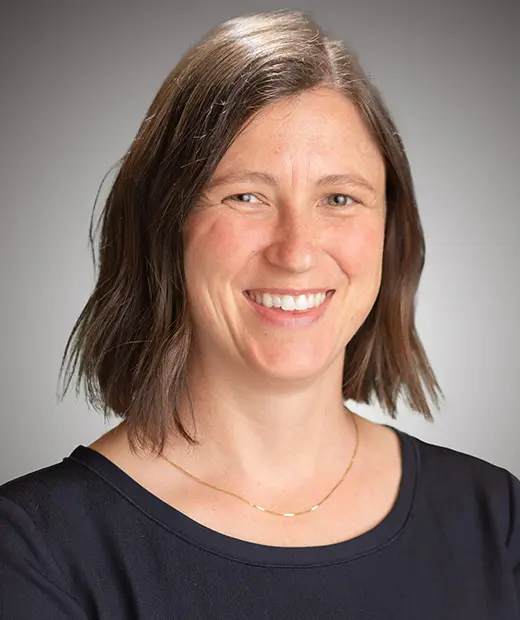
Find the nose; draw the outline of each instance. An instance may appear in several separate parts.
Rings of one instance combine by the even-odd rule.
[[[302,273],[310,269],[315,265],[317,254],[317,232],[316,228],[317,222],[313,222],[312,215],[303,213],[286,212],[279,215],[271,243],[266,247],[265,256],[269,263],[283,270],[295,273]]]

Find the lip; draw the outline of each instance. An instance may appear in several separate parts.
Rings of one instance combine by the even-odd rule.
[[[244,291],[244,297],[255,314],[270,324],[278,327],[293,328],[307,327],[320,320],[323,316],[333,296],[329,294],[321,305],[305,311],[285,311],[281,312],[273,307],[269,309],[262,305],[254,301],[246,293],[249,291]],[[334,289],[315,289],[316,292],[334,291]],[[259,293],[263,291],[267,293],[267,290],[257,289],[250,289]],[[285,294],[297,295],[298,293],[286,293]],[[276,289],[267,289],[273,293]],[[289,289],[278,289],[280,291]]]

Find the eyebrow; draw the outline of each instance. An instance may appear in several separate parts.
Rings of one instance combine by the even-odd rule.
[[[243,172],[225,174],[210,180],[207,186],[207,190],[229,183],[245,181],[254,181],[266,184],[274,187],[280,183],[274,175],[268,173],[257,171],[241,171]],[[375,188],[367,180],[360,176],[355,174],[328,174],[317,179],[316,184],[317,187],[336,185],[359,186],[376,194]]]

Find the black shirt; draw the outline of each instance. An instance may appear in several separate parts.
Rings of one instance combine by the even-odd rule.
[[[232,538],[203,526],[153,495],[100,453],[81,445],[60,462],[16,479],[0,486],[0,599],[2,620],[131,620],[265,619],[304,620],[328,619],[383,620],[520,620],[520,481],[505,469],[472,456],[431,444],[400,431],[403,472],[398,496],[390,512],[376,527],[353,539],[331,545],[292,548],[263,545]]]

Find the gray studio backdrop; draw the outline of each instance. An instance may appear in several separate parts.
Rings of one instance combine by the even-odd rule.
[[[101,178],[126,150],[160,83],[185,50],[209,28],[230,17],[249,12],[287,8],[307,9],[333,36],[345,39],[359,54],[364,67],[382,91],[400,129],[411,161],[427,244],[427,259],[418,300],[418,328],[446,398],[432,425],[403,407],[394,423],[377,408],[348,403],[357,412],[378,422],[389,422],[425,440],[479,456],[520,475],[519,334],[520,203],[519,182],[519,6],[516,0],[418,0],[318,0],[286,5],[266,0],[172,1],[30,2],[2,3],[0,18],[1,98],[0,342],[2,347],[0,381],[0,482],[59,461],[80,443],[86,446],[116,422],[105,426],[102,416],[71,394],[58,406],[56,399],[57,375],[66,339],[92,288],[95,275],[87,242],[91,211]]]

